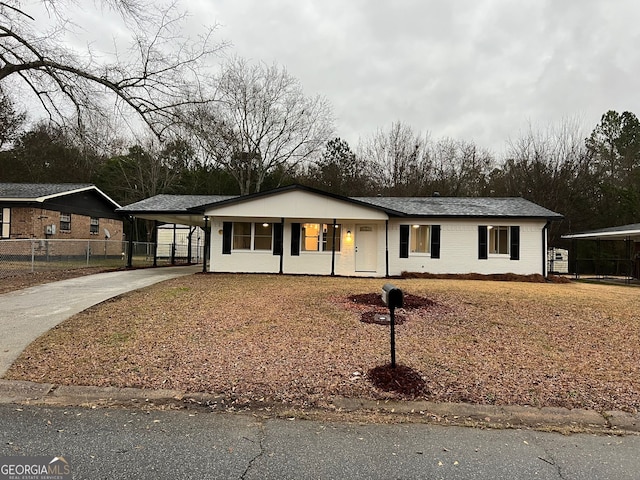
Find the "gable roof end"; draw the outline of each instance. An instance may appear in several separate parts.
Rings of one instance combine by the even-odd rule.
[[[117,209],[121,206],[93,184],[46,184],[24,183],[0,183],[0,199],[4,201],[21,202],[34,202],[41,203],[53,198],[65,196],[89,190],[94,190]]]

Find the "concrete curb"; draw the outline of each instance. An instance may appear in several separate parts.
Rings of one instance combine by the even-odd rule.
[[[439,423],[463,425],[473,425],[491,427],[577,430],[592,430],[610,433],[640,433],[640,415],[617,411],[599,412],[587,410],[546,407],[542,408],[515,406],[478,405],[459,403],[439,403],[424,401],[380,401],[344,398],[335,398],[326,411],[339,413],[374,412],[390,415],[401,415],[410,420],[411,416],[428,417]],[[174,390],[157,390],[130,388],[81,386],[60,386],[21,381],[0,380],[0,403],[67,406],[127,406],[131,407],[173,405],[183,408],[195,405],[234,405],[233,398],[203,393],[189,394]],[[260,405],[261,410],[269,405]]]

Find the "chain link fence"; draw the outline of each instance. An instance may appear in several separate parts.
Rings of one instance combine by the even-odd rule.
[[[119,268],[127,266],[129,242],[110,240],[19,239],[0,240],[0,278],[29,272],[59,270],[94,267]],[[203,256],[203,247],[189,249],[188,245],[170,244],[158,244],[157,249],[153,243],[133,242],[132,267],[144,267],[153,266],[155,257],[155,265],[159,266],[172,264],[201,263]]]

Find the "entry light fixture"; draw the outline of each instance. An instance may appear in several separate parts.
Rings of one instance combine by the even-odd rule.
[[[412,228],[416,229],[420,228],[420,225],[415,224],[411,226],[414,227]]]
[[[268,227],[269,225],[269,223],[266,223],[266,222],[261,225],[264,227]]]
[[[349,242],[351,239],[351,231],[349,230],[347,230],[346,237],[346,238]]]

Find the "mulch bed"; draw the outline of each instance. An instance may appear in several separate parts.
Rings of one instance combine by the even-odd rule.
[[[367,371],[367,377],[377,389],[387,392],[392,392],[408,399],[415,399],[425,394],[426,388],[426,383],[420,373],[409,367],[402,365],[396,364],[395,368],[389,364],[375,367]]]

